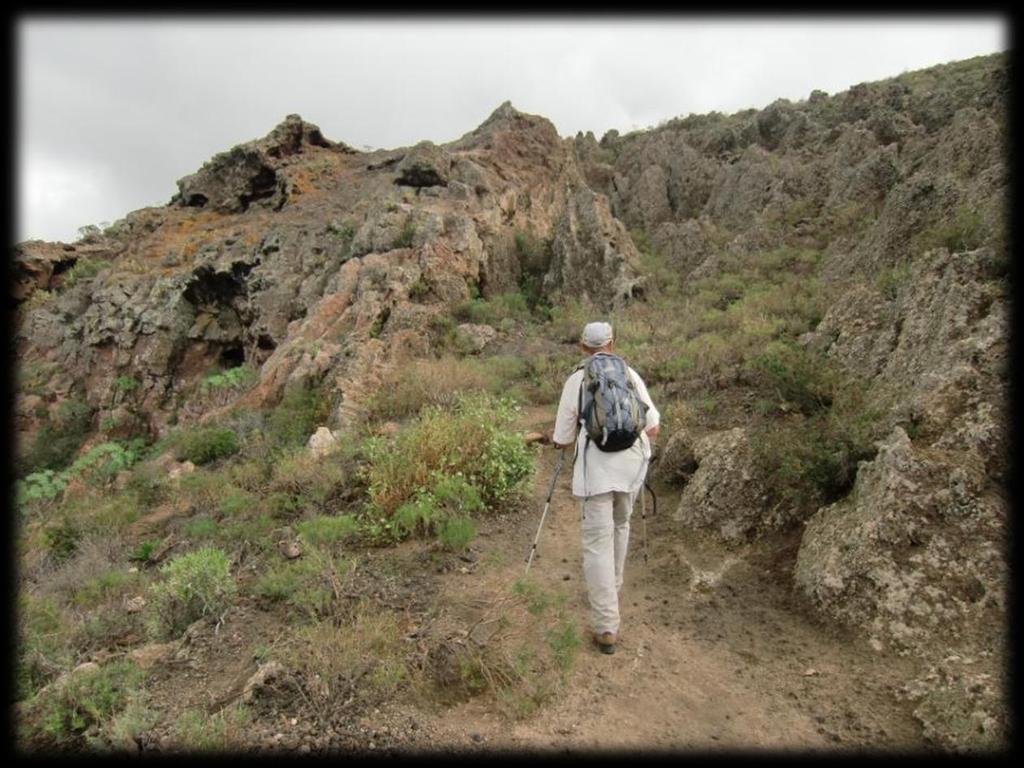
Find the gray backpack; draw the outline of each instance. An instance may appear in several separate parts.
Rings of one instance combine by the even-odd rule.
[[[616,452],[632,447],[640,435],[646,423],[647,405],[640,400],[635,385],[625,361],[619,356],[609,353],[597,353],[579,366],[584,372],[580,393],[579,414],[589,441],[593,441],[601,451]]]

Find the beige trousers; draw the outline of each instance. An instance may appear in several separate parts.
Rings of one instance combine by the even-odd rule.
[[[584,575],[587,586],[591,610],[592,630],[598,633],[609,632],[618,633],[620,623],[618,595],[623,583],[623,573],[629,538],[629,521],[637,493],[617,492],[612,491],[583,499],[581,525]]]

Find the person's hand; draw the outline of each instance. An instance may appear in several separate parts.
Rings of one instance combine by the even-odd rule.
[[[651,441],[652,441],[656,438],[660,431],[660,425],[655,425],[645,430],[646,433]]]

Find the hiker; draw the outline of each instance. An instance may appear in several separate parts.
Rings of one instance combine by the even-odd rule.
[[[623,573],[629,537],[629,521],[637,494],[642,488],[651,454],[651,440],[658,434],[660,417],[640,376],[614,353],[613,328],[608,322],[592,322],[585,325],[579,346],[589,356],[568,378],[562,390],[554,429],[546,435],[554,447],[562,449],[575,440],[575,448],[572,495],[581,500],[583,567],[590,602],[593,637],[602,653],[614,653],[620,625],[618,594],[623,584]],[[595,386],[604,380],[603,394],[596,397],[584,391],[585,381]],[[610,418],[603,420],[603,408]]]

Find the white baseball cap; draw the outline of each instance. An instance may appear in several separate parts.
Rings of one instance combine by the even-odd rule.
[[[581,337],[581,343],[587,347],[593,349],[600,348],[613,340],[613,330],[611,325],[606,322],[590,322],[584,328]]]

